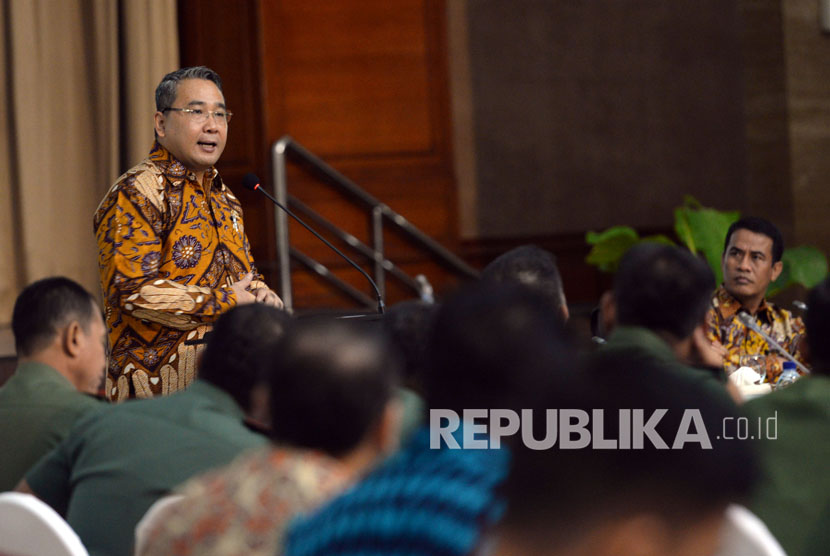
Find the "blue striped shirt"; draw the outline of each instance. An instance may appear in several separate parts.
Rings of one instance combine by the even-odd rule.
[[[378,556],[382,555],[409,556],[460,556],[470,554],[481,542],[483,532],[503,514],[503,503],[495,492],[507,475],[509,459],[506,449],[467,450],[443,448],[429,449],[429,427],[423,427],[415,433],[408,444],[398,453],[371,473],[361,482],[311,516],[299,519],[292,525],[287,538],[285,552],[286,556]]]

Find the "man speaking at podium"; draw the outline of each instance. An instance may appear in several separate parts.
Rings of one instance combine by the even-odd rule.
[[[156,139],[148,158],[119,177],[99,206],[93,218],[99,253],[98,261],[112,351],[106,381],[106,395],[115,402],[133,397],[146,398],[183,389],[194,380],[198,347],[184,342],[202,338],[218,315],[237,304],[260,302],[282,308],[282,300],[267,286],[255,268],[244,228],[240,203],[222,181],[214,166],[224,150],[232,113],[226,109],[220,77],[206,66],[182,68],[165,76],[155,91],[156,109],[154,123]]]

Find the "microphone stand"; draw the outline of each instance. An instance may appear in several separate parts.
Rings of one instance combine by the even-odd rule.
[[[744,311],[740,311],[737,316],[745,326],[762,337],[772,349],[776,351],[785,358],[792,362],[805,374],[811,374],[811,371],[804,365],[798,361],[789,353],[775,341],[772,337],[765,333],[755,321],[753,317]]]
[[[261,186],[258,179],[249,179],[250,174],[245,176],[243,184],[246,188],[260,192],[291,217],[325,244],[365,277],[373,289],[377,300],[377,310],[379,314],[384,314],[385,305],[379,289],[374,281],[363,269],[317,232],[313,229],[265,190]],[[256,183],[251,182],[256,181]]]

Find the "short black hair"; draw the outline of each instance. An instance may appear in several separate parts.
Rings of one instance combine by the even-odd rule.
[[[223,92],[221,79],[215,71],[205,66],[192,66],[178,69],[165,75],[157,86],[155,93],[156,111],[163,112],[172,107],[177,95],[178,85],[182,80],[191,79],[202,79],[210,81],[216,85],[220,92]]]
[[[724,253],[726,252],[732,235],[737,230],[743,229],[769,237],[773,241],[772,250],[772,261],[775,263],[781,260],[784,248],[784,244],[782,235],[780,231],[774,224],[767,220],[759,217],[744,217],[731,224],[727,232],[724,243]]]
[[[535,396],[540,387],[556,381],[558,376],[572,371],[572,352],[560,315],[547,304],[543,296],[527,288],[515,284],[479,282],[463,289],[443,303],[436,316],[430,336],[429,350],[431,362],[425,375],[425,399],[429,409],[450,409],[460,413],[463,409],[488,408],[518,409]]]
[[[358,446],[372,426],[379,422],[398,383],[400,367],[379,330],[362,323],[354,323],[332,320],[310,319],[295,321],[271,352],[270,401],[272,425],[272,439],[277,443],[322,451],[334,457],[343,456]]]
[[[804,318],[810,358],[814,374],[830,375],[830,344],[827,340],[830,336],[830,276],[813,288],[808,297],[808,308]]]
[[[403,365],[403,380],[406,386],[421,393],[423,386],[423,378],[426,368],[429,363],[428,352],[428,339],[432,321],[437,310],[437,306],[420,300],[408,300],[392,305],[383,316],[382,325],[392,347],[396,349],[401,357]]]
[[[587,525],[639,512],[657,513],[675,525],[699,519],[732,503],[744,503],[758,481],[759,469],[751,441],[721,439],[719,435],[728,419],[740,416],[739,410],[727,396],[711,396],[705,384],[684,375],[668,372],[660,361],[632,350],[627,352],[599,352],[585,361],[579,372],[573,374],[567,387],[548,391],[545,401],[534,409],[534,436],[538,440],[546,436],[535,425],[545,419],[537,412],[549,409],[575,409],[584,411],[595,420],[594,410],[602,410],[605,439],[619,440],[621,422],[626,430],[632,430],[633,411],[642,410],[645,423],[659,410],[668,409],[654,428],[670,449],[659,449],[646,436],[640,449],[598,449],[590,445],[581,449],[561,449],[561,437],[547,450],[533,450],[521,445],[514,449],[512,468],[505,488],[509,505],[505,525],[515,536],[544,541],[553,547],[572,541],[577,535],[590,533]],[[681,448],[671,450],[679,430],[700,434],[699,423],[704,427],[712,449],[698,441],[685,442]],[[693,417],[689,428],[679,426],[687,412],[699,411],[699,420]],[[596,422],[587,427],[596,434]],[[628,422],[622,410],[628,410]]]
[[[564,302],[564,292],[560,273],[553,254],[535,245],[525,245],[510,250],[496,258],[484,268],[481,276],[482,280],[504,283],[516,283],[530,288],[542,295],[555,311],[562,311],[562,306]]]
[[[266,382],[268,349],[280,338],[288,322],[288,318],[285,313],[274,308],[260,303],[252,303],[234,307],[219,316],[208,339],[197,376],[231,395],[243,410],[247,411],[251,409],[251,393],[255,387]]]
[[[639,326],[655,331],[669,332],[679,340],[688,337],[703,320],[711,302],[711,295],[715,286],[714,275],[707,264],[684,249],[657,243],[643,243],[633,247],[624,255],[614,282],[614,295],[617,313],[617,320],[620,325]]]
[[[69,278],[61,277],[50,277],[33,282],[22,291],[15,301],[12,318],[12,327],[18,356],[28,356],[34,354],[48,346],[60,329],[76,319],[87,333],[97,304],[95,298],[79,284]]]

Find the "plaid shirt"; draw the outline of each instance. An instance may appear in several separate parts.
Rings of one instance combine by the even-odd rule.
[[[496,492],[508,473],[509,457],[507,449],[468,450],[464,449],[430,448],[428,427],[421,427],[401,451],[372,472],[361,482],[308,518],[299,518],[288,531],[284,554],[291,556],[463,556],[471,554],[481,546],[487,531],[497,522],[504,510],[504,503]],[[462,426],[453,435],[460,441]]]
[[[321,453],[275,447],[271,447],[239,457],[229,467],[213,471],[189,481],[177,490],[184,498],[166,509],[149,532],[146,548],[140,555],[198,556],[274,556],[282,553],[282,544],[285,527],[297,515],[310,511],[347,486],[351,478],[341,463]]]

